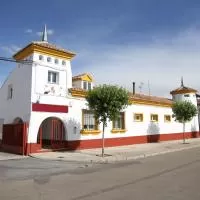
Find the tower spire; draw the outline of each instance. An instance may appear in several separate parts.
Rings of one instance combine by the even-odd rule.
[[[183,79],[183,75],[181,78],[181,87],[184,87]]]
[[[43,33],[42,34],[42,41],[47,42],[48,42],[47,37],[47,33],[46,24],[45,24]]]

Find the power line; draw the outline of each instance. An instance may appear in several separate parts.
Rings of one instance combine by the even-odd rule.
[[[19,61],[12,59],[14,58],[0,57],[0,61],[14,62],[17,63],[24,63],[29,64],[33,62],[29,60],[23,60]]]
[[[40,63],[36,61],[30,60],[22,60],[18,61],[12,58],[2,57],[0,57],[0,61],[12,62],[17,63],[31,65],[33,64],[38,65],[45,67],[46,67],[62,71],[66,71],[66,69],[62,68],[56,68],[55,66],[45,65]]]

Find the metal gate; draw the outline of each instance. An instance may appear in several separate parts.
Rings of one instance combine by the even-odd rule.
[[[27,131],[28,125],[25,123],[21,123],[23,124],[4,124],[3,127],[2,147],[2,148],[4,151],[13,153],[25,155],[27,154],[26,150],[27,144]]]
[[[61,121],[57,119],[52,119],[51,130],[51,148],[54,149],[60,149],[65,147],[65,141],[64,143],[65,139],[65,129],[63,124],[62,121]]]

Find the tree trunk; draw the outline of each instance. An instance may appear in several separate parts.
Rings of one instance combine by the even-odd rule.
[[[185,140],[185,123],[183,123],[183,143],[185,144],[186,143]]]
[[[105,123],[103,123],[103,127],[102,140],[102,157],[104,157],[104,135]]]

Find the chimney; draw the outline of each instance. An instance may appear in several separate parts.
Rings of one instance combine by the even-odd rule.
[[[133,96],[135,93],[135,82],[131,83],[133,84]]]

